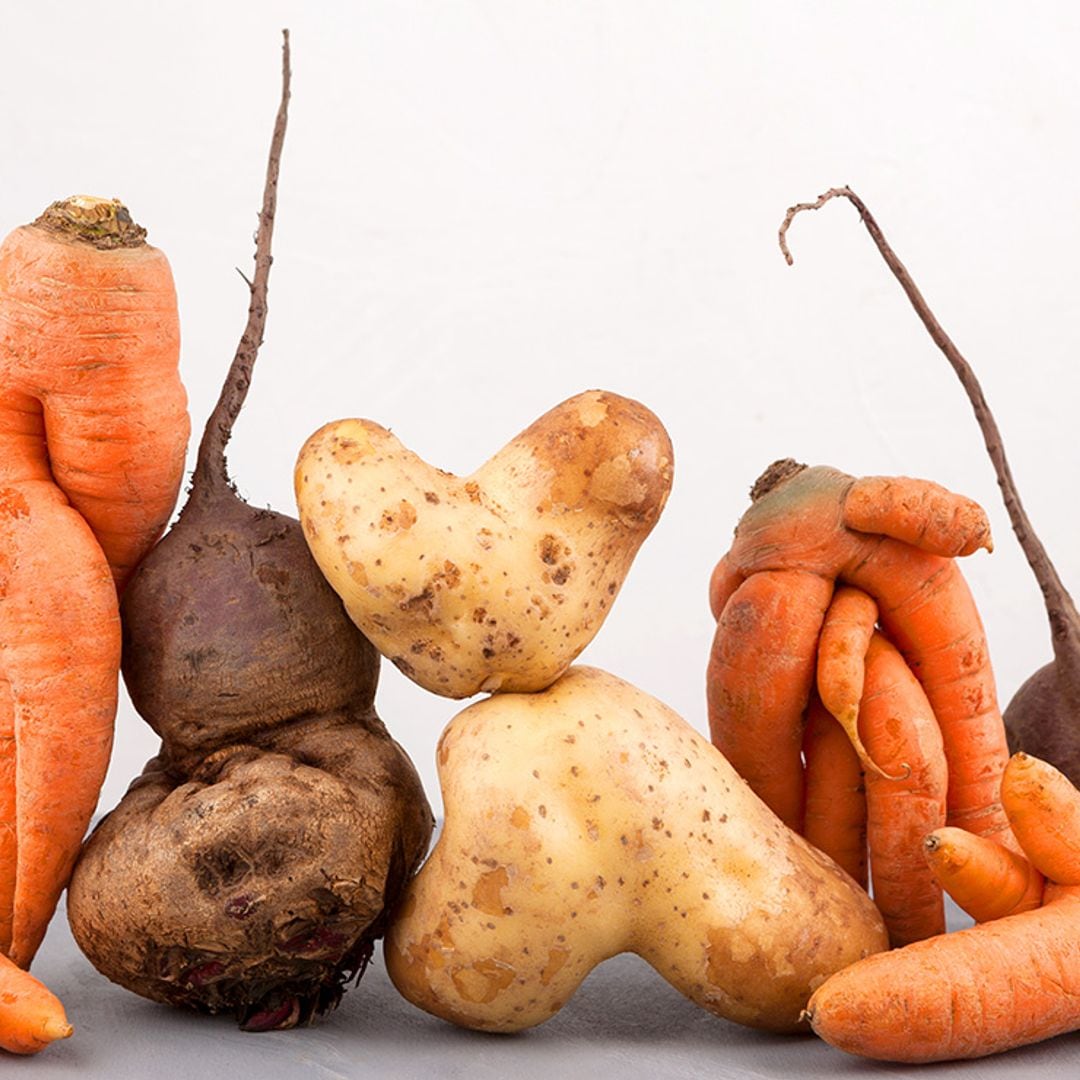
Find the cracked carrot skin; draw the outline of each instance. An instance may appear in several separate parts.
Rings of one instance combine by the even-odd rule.
[[[869,754],[884,769],[884,776],[869,770],[866,774],[867,828],[873,896],[885,920],[893,948],[945,932],[943,892],[921,855],[924,835],[945,823],[948,777],[939,730],[925,693],[897,650],[879,633],[874,634],[867,649],[865,689],[860,708],[861,731]]]
[[[728,558],[729,572],[739,572],[749,581],[759,573],[792,570],[861,588],[876,601],[882,626],[921,683],[941,727],[949,770],[948,822],[1010,843],[1011,835],[1000,801],[1000,783],[1008,753],[983,627],[971,594],[954,560],[891,537],[889,529],[915,540],[905,518],[896,523],[883,513],[873,520],[882,533],[873,535],[845,525],[845,505],[856,480],[829,467],[805,467],[778,462],[755,487],[756,498],[739,523]],[[987,535],[978,518],[956,514],[957,533],[948,540],[956,550],[965,550]],[[945,542],[937,529],[927,542],[939,551]]]
[[[980,505],[972,500],[953,493],[933,482],[905,477],[878,477],[856,478],[844,500],[843,521],[848,528],[870,533],[884,534],[933,554],[951,557],[970,555],[981,548],[992,551],[992,542],[989,521]]]
[[[35,1054],[54,1041],[69,1037],[73,1032],[60,1001],[39,981],[0,953],[0,1048],[11,1053],[26,1055]]]
[[[863,888],[867,889],[867,815],[865,781],[862,766],[847,734],[815,695],[808,708],[803,743],[805,789],[804,838],[831,858]]]
[[[810,999],[806,1013],[818,1036],[844,1051],[879,1060],[914,1063],[979,1058],[1076,1030],[1080,1020],[1080,887],[1049,885],[1044,907],[922,941],[861,960],[826,980]]]
[[[985,922],[1041,907],[1046,880],[1026,857],[993,840],[953,827],[944,827],[929,834],[923,842],[923,854],[936,879],[958,905],[978,922]]]
[[[756,793],[790,829],[803,831],[804,783],[802,762],[803,716],[814,682],[816,648],[820,627],[832,594],[832,582],[816,574],[789,570],[758,572],[742,583],[727,601],[717,627],[707,673],[707,692],[712,741]]]
[[[1002,798],[1015,834],[1031,862],[1047,877],[1061,884],[1080,885],[1080,792],[1065,775],[1049,763],[1020,751],[1009,760],[1002,782]]]

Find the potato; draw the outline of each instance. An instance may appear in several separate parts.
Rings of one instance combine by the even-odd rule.
[[[360,630],[405,674],[430,691],[456,699],[484,691],[536,691],[551,685],[590,641],[607,615],[636,553],[661,513],[671,487],[673,454],[669,437],[657,418],[641,404],[609,393],[591,390],[550,410],[467,479],[430,467],[381,426],[367,420],[344,420],[324,426],[305,443],[294,474],[299,513],[312,554]]]
[[[882,919],[868,896],[837,865],[784,826],[750,790],[718,751],[669,708],[625,682],[597,669],[576,666],[543,694],[494,696],[462,711],[445,730],[437,752],[447,820],[435,850],[409,887],[384,944],[388,971],[396,986],[414,1004],[458,1025],[493,1031],[513,1031],[541,1023],[561,1009],[594,965],[622,951],[637,952],[688,998],[716,1014],[751,1026],[780,1031],[796,1030],[810,993],[830,974],[888,945]]]

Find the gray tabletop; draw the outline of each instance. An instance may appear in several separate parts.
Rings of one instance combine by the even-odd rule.
[[[112,1080],[232,1080],[307,1077],[335,1080],[358,1077],[541,1078],[617,1073],[618,1077],[734,1078],[963,1076],[964,1080],[1080,1076],[1080,1033],[975,1062],[920,1067],[883,1065],[849,1057],[811,1037],[770,1037],[715,1018],[683,998],[638,958],[625,954],[598,967],[557,1017],[538,1028],[518,1035],[486,1035],[457,1029],[414,1008],[398,995],[386,975],[378,953],[360,985],[348,992],[340,1008],[311,1028],[260,1034],[242,1034],[228,1018],[203,1017],[147,1002],[104,980],[77,951],[61,910],[54,921],[33,969],[62,999],[77,1030],[75,1036],[24,1062],[5,1061],[8,1069],[24,1065],[37,1078],[108,1078]]]

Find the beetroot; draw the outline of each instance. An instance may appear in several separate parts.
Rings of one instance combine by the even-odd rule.
[[[780,246],[789,264],[793,261],[786,243],[787,230],[797,212],[819,208],[836,196],[847,198],[859,212],[863,223],[933,340],[954,369],[972,405],[1014,531],[1042,592],[1050,627],[1054,660],[1036,671],[1018,690],[1003,713],[1010,752],[1023,751],[1050,762],[1068,775],[1073,784],[1080,785],[1080,615],[1025,512],[1005,454],[1002,437],[973,370],[938,321],[862,200],[848,187],[831,189],[814,202],[791,207],[780,230]]]
[[[70,886],[68,912],[75,939],[94,965],[112,980],[150,999],[215,1012],[231,1009],[250,1031],[291,1027],[336,1004],[345,982],[362,971],[391,908],[428,849],[433,819],[414,767],[374,712],[379,656],[352,623],[311,557],[297,520],[244,503],[228,478],[224,450],[245,397],[263,333],[278,173],[289,99],[289,48],[285,36],[282,98],[273,137],[259,228],[247,326],[202,439],[189,498],[176,524],[137,570],[122,600],[123,674],[136,709],[162,738],[161,750],[87,841]]]

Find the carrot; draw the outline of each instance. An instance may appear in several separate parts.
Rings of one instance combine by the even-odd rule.
[[[0,954],[0,1048],[12,1053],[27,1055],[37,1053],[53,1041],[69,1037],[74,1031],[68,1022],[62,1004],[41,982]]]
[[[1080,1029],[1080,886],[1049,881],[1045,885],[1043,906],[982,923],[970,929],[941,935],[859,961],[826,980],[811,997],[806,1013],[814,1030],[831,1044],[849,1052],[887,1061],[921,1062],[980,1057]],[[1057,810],[1064,821],[1072,815],[1080,795],[1070,784],[1028,784],[1028,779],[1044,765],[1019,756],[1003,783],[1003,798],[1018,839],[1034,838],[1041,849],[1042,839],[1020,823],[1035,805],[1037,815]],[[1071,873],[1074,849],[1064,842],[1053,849],[1050,862]],[[996,887],[984,876],[984,899]],[[980,844],[979,859],[990,849]],[[1034,849],[1024,853],[1033,863]]]
[[[867,888],[867,849],[865,780],[859,759],[845,731],[815,695],[809,704],[803,744],[805,763],[805,802],[803,834],[806,840],[828,855],[863,888]]]
[[[932,554],[946,556],[967,556],[982,548],[993,550],[988,519],[979,504],[929,481],[902,477],[866,477],[855,480],[844,502],[843,520],[846,527],[864,532],[885,534]]]
[[[941,888],[921,856],[924,835],[945,823],[947,775],[940,732],[925,694],[899,653],[879,632],[874,634],[867,649],[865,689],[860,708],[861,731],[871,757],[882,765],[884,773],[866,773],[867,826],[873,896],[885,920],[894,947],[942,933],[945,928],[944,907]]]
[[[958,905],[980,923],[1037,908],[1042,904],[1045,879],[1027,858],[994,841],[954,827],[944,827],[929,834],[924,840],[923,853],[936,879]]]
[[[111,747],[120,653],[118,591],[163,529],[178,493],[188,432],[185,395],[176,371],[179,337],[175,295],[168,264],[118,202],[79,197],[51,205],[36,222],[13,231],[0,246],[0,640],[4,640],[0,674],[0,948],[25,967],[32,959],[67,878],[98,797]]]
[[[7,747],[4,775],[11,783],[2,797],[6,816],[0,865],[5,900],[0,948],[23,968],[29,965],[69,875],[95,805],[108,763],[116,705],[121,638],[117,597],[110,569],[87,524],[51,482],[36,480],[11,483],[12,462],[5,439],[0,434],[0,459],[4,475],[0,485],[0,637],[3,641],[4,708],[14,740]]]
[[[0,247],[0,425],[18,428],[28,450],[45,439],[49,456],[39,459],[39,478],[53,480],[89,524],[107,557],[119,589],[162,532],[178,496],[189,430],[185,393],[178,376],[179,324],[172,274],[163,253],[145,243],[145,233],[118,201],[79,196],[52,205],[32,224],[15,229]]]
[[[743,576],[731,568],[725,555],[718,562],[711,575],[709,591],[710,608],[715,619],[719,620],[728,600],[742,582]]]
[[[789,460],[773,464],[755,485],[752,504],[740,522],[727,560],[731,571],[740,573],[749,581],[762,572],[794,571],[861,588],[876,601],[882,626],[921,683],[940,726],[949,770],[948,822],[1008,842],[1010,835],[1000,800],[1000,782],[1008,754],[983,627],[969,590],[954,560],[891,537],[890,532],[911,536],[910,523],[902,512],[896,521],[886,505],[874,519],[881,534],[860,532],[844,525],[844,509],[855,479],[826,467],[807,468]],[[980,520],[959,513],[952,518],[953,531],[934,529],[932,539],[935,549],[947,544],[962,551],[986,533]],[[723,732],[727,718],[709,713],[713,733],[729,745],[737,736]],[[730,716],[745,711],[747,703],[731,699],[724,706]],[[735,650],[719,630],[713,649]]]
[[[1025,753],[1020,752],[1012,756],[1005,770],[1002,787],[1002,797],[1013,829],[1021,845],[1033,864],[1050,879],[1063,884],[1080,885],[1080,793],[1061,772],[1048,763]]]
[[[864,591],[842,586],[834,595],[822,626],[817,655],[817,688],[823,704],[842,726],[864,767],[880,772],[879,768],[869,757],[860,739],[858,728],[859,707],[865,678],[865,657],[878,617],[877,604]]]
[[[806,1014],[816,1034],[846,1052],[880,1060],[911,1063],[977,1058],[1077,1030],[1080,1018],[1080,887],[1050,886],[1046,906],[867,957],[828,978],[810,998]]]
[[[803,811],[802,722],[813,684],[818,633],[832,594],[832,583],[818,575],[796,571],[758,572],[741,584],[728,599],[719,621],[707,673],[707,690],[713,741],[759,796],[788,827],[801,832]]]

